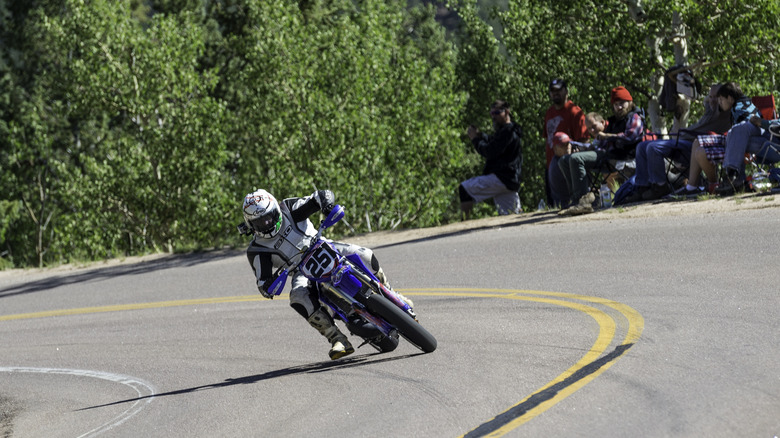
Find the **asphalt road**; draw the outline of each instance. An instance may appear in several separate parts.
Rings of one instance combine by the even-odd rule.
[[[390,437],[523,436],[612,437],[643,436],[774,437],[780,435],[780,300],[778,266],[780,208],[684,216],[562,222],[520,221],[493,228],[374,246],[393,286],[415,301],[421,323],[438,338],[439,349],[428,355],[403,342],[395,352],[379,355],[365,347],[335,363],[327,359],[328,344],[289,307],[284,295],[270,302],[255,295],[251,271],[242,252],[223,252],[159,258],[139,263],[0,277],[0,437],[20,437],[244,437],[383,436]]]

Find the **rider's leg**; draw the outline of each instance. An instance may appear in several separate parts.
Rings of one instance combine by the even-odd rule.
[[[332,360],[348,355],[354,352],[354,348],[344,334],[339,330],[330,314],[320,305],[315,292],[309,285],[309,281],[302,275],[298,273],[293,277],[292,289],[290,293],[290,306],[305,318],[309,324],[323,335],[331,344],[329,355]]]

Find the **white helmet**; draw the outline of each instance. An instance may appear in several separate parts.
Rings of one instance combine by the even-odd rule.
[[[261,189],[247,195],[246,196],[243,203],[243,213],[244,219],[248,227],[257,234],[265,238],[272,238],[280,231],[282,224],[282,214],[278,202],[271,194]]]

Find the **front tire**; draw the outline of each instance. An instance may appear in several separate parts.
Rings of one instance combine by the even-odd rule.
[[[425,353],[433,352],[437,347],[437,341],[424,327],[386,298],[378,294],[371,294],[366,300],[365,305],[367,309],[376,315],[384,319],[395,327],[402,336]]]

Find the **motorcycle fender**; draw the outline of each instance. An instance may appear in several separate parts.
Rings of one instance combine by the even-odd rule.
[[[355,254],[350,254],[345,257],[366,275],[374,280],[379,281],[371,272],[371,270],[366,267],[359,255]]]

